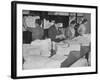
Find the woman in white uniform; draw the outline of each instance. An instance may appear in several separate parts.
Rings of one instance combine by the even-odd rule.
[[[85,24],[87,23],[87,19],[83,19],[83,20],[80,25],[77,31],[81,37],[83,35],[86,33],[86,28]]]

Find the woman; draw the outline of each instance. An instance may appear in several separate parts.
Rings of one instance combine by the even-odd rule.
[[[58,42],[64,39],[64,36],[62,32],[63,28],[62,29],[63,25],[62,23],[55,23],[54,25],[49,28],[48,33],[49,39],[50,37],[52,41],[54,41]],[[60,28],[60,29],[59,30],[59,28]]]
[[[86,28],[85,24],[88,22],[87,19],[83,19],[83,20],[80,25],[78,29],[77,30],[77,31],[81,37],[83,35],[86,33]]]
[[[74,29],[76,22],[74,19],[70,24],[69,27],[68,26],[65,30],[65,33],[66,39],[73,39],[75,36],[75,29]]]

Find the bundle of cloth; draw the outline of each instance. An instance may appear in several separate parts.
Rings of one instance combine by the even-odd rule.
[[[84,34],[84,35],[76,37],[71,40],[67,40],[63,41],[66,43],[73,44],[80,44],[82,46],[89,46],[91,42],[91,34]]]
[[[56,43],[57,51],[56,49],[56,54],[61,55],[69,56],[67,55],[69,55],[71,51],[80,51],[80,44],[72,44],[60,42],[61,43]]]

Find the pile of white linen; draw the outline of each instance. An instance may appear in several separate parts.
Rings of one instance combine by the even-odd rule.
[[[48,39],[44,40],[36,40],[31,43],[31,46],[37,48],[41,51],[40,54],[41,56],[45,56],[49,57],[51,54],[51,39]]]
[[[25,61],[23,65],[23,69],[34,69],[49,68],[59,68],[61,64],[62,60],[63,62],[67,57],[63,55],[62,56],[60,55],[55,55],[50,58],[49,57],[51,54],[50,49],[51,51],[51,40],[49,39],[45,39],[47,40],[38,40],[34,41],[30,44],[24,44],[23,47],[23,57]]]
[[[81,44],[83,46],[89,46],[89,45],[91,42],[91,34],[84,34],[83,36],[79,36],[74,38],[75,39],[69,40],[65,40],[65,43],[72,44]]]
[[[57,45],[56,43],[57,50],[56,54],[61,55],[69,55],[71,51],[80,51],[80,44],[74,44],[62,43],[58,43]]]

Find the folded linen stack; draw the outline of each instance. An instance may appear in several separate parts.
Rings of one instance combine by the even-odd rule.
[[[56,54],[52,56],[51,59],[58,61],[61,63],[66,59],[69,57],[67,56],[62,55]]]
[[[69,48],[71,52],[72,51],[80,51],[80,44],[70,44]]]
[[[35,56],[27,56],[26,59],[25,63],[23,65],[23,69],[38,69],[45,68],[46,63],[48,63],[49,58],[47,57],[42,56],[38,56],[34,55]]]
[[[85,34],[82,36],[77,37],[72,40],[74,42],[79,43],[83,46],[89,46],[89,45],[91,41],[91,34]]]
[[[61,55],[69,55],[70,51],[70,49],[68,48],[63,48],[59,46],[58,45],[56,54]]]
[[[91,34],[84,34],[83,36],[79,36],[74,38],[74,39],[70,40],[66,40],[63,42],[70,44],[81,44],[81,46],[89,46],[91,42]]]
[[[64,43],[62,44],[57,44],[56,47],[57,45],[57,50],[56,54],[61,55],[70,55],[68,54],[72,51],[80,51],[80,44],[69,44],[65,43],[67,44]]]
[[[29,44],[24,44],[22,48],[22,55],[24,58],[25,60],[25,57],[35,55],[40,55],[40,49],[38,47],[34,47]]]
[[[50,49],[51,51],[51,39],[48,39],[44,40],[37,40],[32,42],[31,45],[34,47],[38,47],[39,48],[41,52],[40,53],[41,56],[45,56],[49,57],[51,54]]]
[[[51,42],[48,38],[47,40],[37,40],[33,42],[30,44],[23,44],[22,51],[22,55],[25,61],[26,61],[26,57],[27,57],[30,56],[28,57],[35,56],[44,56],[49,57],[51,54],[50,50],[51,46]]]

